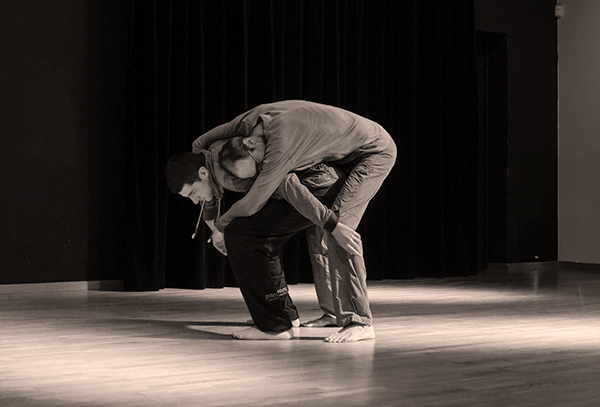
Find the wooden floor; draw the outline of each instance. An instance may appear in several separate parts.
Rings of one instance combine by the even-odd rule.
[[[233,340],[230,333],[242,327],[249,316],[237,288],[198,291],[169,289],[158,292],[138,293],[93,291],[0,294],[0,406],[5,407],[190,406],[512,406],[600,406],[600,272],[555,267],[545,271],[531,266],[523,270],[488,270],[477,277],[456,279],[370,282],[370,295],[375,319],[376,341],[332,345],[321,340],[336,329],[298,328],[298,339],[279,342],[254,342]],[[291,294],[304,320],[320,316],[312,285],[290,286]]]

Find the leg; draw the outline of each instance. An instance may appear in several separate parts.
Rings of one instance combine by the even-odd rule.
[[[276,292],[282,291],[286,291],[287,287],[283,270],[281,267],[281,262],[280,255],[274,255],[269,258],[269,269],[275,285]],[[284,303],[284,307],[292,323],[292,327],[299,327],[300,325],[299,316],[296,308],[289,294],[286,294],[283,299]],[[255,325],[254,320],[249,320],[247,324]]]
[[[282,297],[284,308],[290,320],[293,321],[300,319],[296,308],[292,300],[287,291],[288,291],[284,273],[281,264],[280,255],[276,254],[269,258],[269,270],[271,274],[273,281],[275,285],[275,292],[286,292]]]
[[[345,328],[325,339],[329,342],[350,342],[363,340],[374,339],[375,335],[372,325],[372,315],[369,304],[366,277],[366,271],[363,256],[352,256],[336,243],[334,238],[330,235],[329,253],[332,290],[338,325]]]
[[[314,285],[320,307],[324,314],[318,319],[304,323],[303,326],[310,327],[321,327],[336,326],[336,321],[329,269],[329,262],[327,254],[327,235],[325,230],[315,225],[306,229],[308,245],[308,249],[312,267]]]
[[[225,231],[225,241],[232,270],[257,329],[252,328],[233,335],[241,339],[290,339],[292,334],[290,316],[285,304],[289,299],[287,286],[283,279],[274,279],[272,274],[273,260],[278,254],[283,244],[294,234],[310,225],[309,221],[298,213],[286,201],[271,200],[256,214],[250,217],[236,219],[228,225]]]
[[[340,247],[332,236],[328,233],[329,259],[332,292],[334,297],[334,305],[339,326],[345,326],[342,330],[326,339],[330,342],[347,342],[374,338],[374,332],[372,328],[372,316],[367,295],[366,272],[363,256],[351,256],[344,249]],[[341,223],[356,229],[370,201],[378,190],[389,173],[395,161],[396,155],[396,147],[386,132],[387,137],[383,137],[377,145],[372,145],[370,153],[358,158],[333,206],[334,210],[339,210]]]

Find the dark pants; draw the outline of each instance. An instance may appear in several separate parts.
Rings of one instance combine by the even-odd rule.
[[[281,265],[281,260],[280,256],[272,256],[269,260],[269,271],[273,280],[275,286],[276,292],[284,289],[287,293],[287,284],[282,266]],[[295,306],[290,296],[286,294],[285,298],[282,298],[284,308],[288,316],[291,321],[299,319],[299,315]]]
[[[258,213],[249,217],[236,218],[226,227],[224,236],[230,263],[237,282],[250,313],[258,329],[269,332],[282,332],[291,328],[291,319],[298,318],[295,308],[291,302],[279,259],[284,243],[298,232],[312,225],[310,221],[301,215],[287,201],[271,199]]]

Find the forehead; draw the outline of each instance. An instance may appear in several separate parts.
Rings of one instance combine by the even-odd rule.
[[[194,183],[190,184],[184,184],[179,194],[185,197],[187,197],[196,189],[201,186],[201,181],[197,179]]]

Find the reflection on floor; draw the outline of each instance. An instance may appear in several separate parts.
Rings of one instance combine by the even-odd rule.
[[[194,406],[600,406],[600,272],[579,267],[529,265],[518,267],[489,269],[472,278],[369,281],[370,298],[375,319],[376,341],[332,345],[321,340],[337,328],[298,328],[295,340],[273,342],[232,340],[231,332],[244,327],[249,315],[237,288],[198,291],[170,289],[143,293],[80,291],[0,294],[0,403],[1,407]],[[312,285],[302,284],[289,287],[303,321],[320,316]]]

